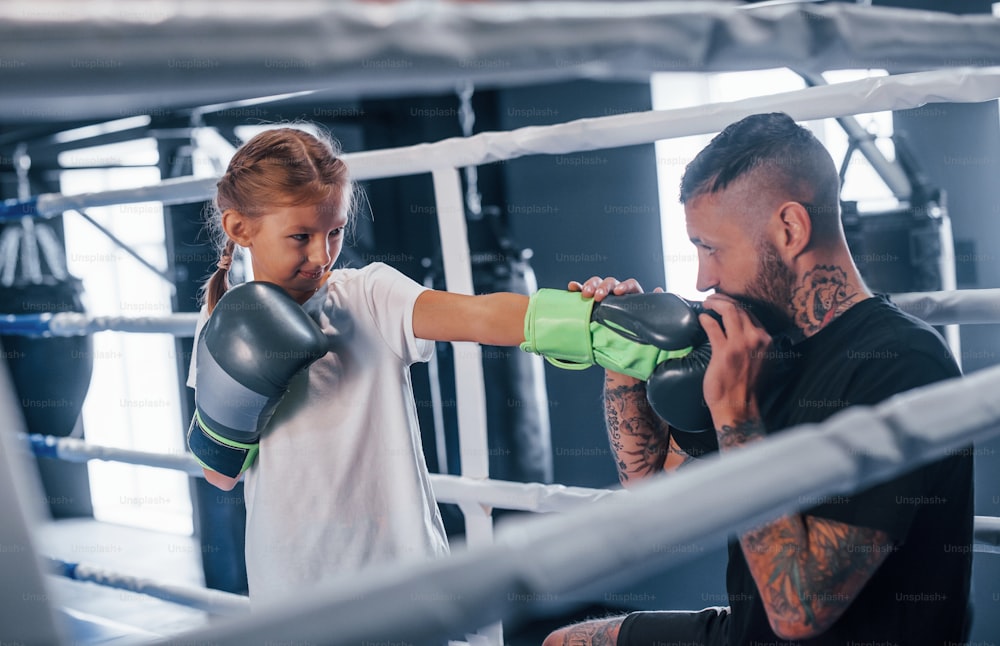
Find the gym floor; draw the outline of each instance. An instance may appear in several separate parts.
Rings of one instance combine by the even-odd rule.
[[[157,582],[202,587],[204,583],[196,538],[174,535],[87,519],[65,519],[44,524],[36,530],[37,548],[41,554],[69,562],[90,564],[132,576],[148,578]],[[56,605],[161,635],[167,636],[185,632],[207,623],[211,619],[208,613],[138,593],[70,579],[53,575],[48,580]]]
[[[36,530],[37,548],[41,554],[69,562],[90,564],[133,576],[152,579],[157,582],[202,587],[204,583],[197,539],[87,519],[65,519],[47,523]],[[48,580],[55,605],[163,636],[177,635],[206,624],[213,619],[208,613],[142,594],[52,575]],[[551,630],[576,621],[626,610],[595,606],[580,609],[571,615],[538,619],[504,632],[506,646],[538,646]]]

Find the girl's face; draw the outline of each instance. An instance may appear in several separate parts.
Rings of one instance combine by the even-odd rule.
[[[234,230],[229,234],[236,242],[250,250],[254,280],[270,282],[280,286],[298,303],[303,304],[324,284],[325,276],[341,253],[344,232],[348,219],[338,200],[331,199],[316,205],[270,207],[259,217],[248,219],[236,212],[227,212],[240,221],[233,220]]]

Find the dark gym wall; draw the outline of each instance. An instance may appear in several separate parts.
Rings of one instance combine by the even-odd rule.
[[[593,275],[637,278],[648,290],[665,283],[660,232],[655,152],[652,144],[618,149],[520,158],[502,164],[507,188],[506,205],[514,238],[535,252],[531,259],[540,287],[565,288],[570,280],[582,281]],[[546,365],[546,377],[549,393],[556,482],[573,485],[600,487],[618,483],[604,427],[601,400],[603,370],[569,372]],[[547,125],[576,119],[652,109],[649,84],[621,83],[598,83],[582,81],[545,86],[500,90],[497,95],[501,129],[506,131],[533,125]]]
[[[581,281],[593,275],[636,278],[647,291],[665,284],[654,145],[650,144],[616,149],[522,158],[503,163],[507,205],[513,237],[535,252],[531,260],[540,287],[565,288],[570,279]],[[573,373],[546,364],[546,374],[553,445],[555,482],[586,487],[618,487],[618,478],[605,429],[601,397],[604,373],[599,367]],[[577,82],[546,86],[499,90],[498,105],[501,130],[652,109],[649,84]],[[684,609],[727,604],[724,583],[725,556],[721,544],[706,543],[686,546],[671,546],[691,557],[693,561],[643,580],[590,592],[592,601],[634,609]]]

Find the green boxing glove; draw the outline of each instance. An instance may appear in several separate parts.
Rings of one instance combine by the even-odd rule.
[[[524,351],[542,355],[552,364],[562,368],[581,370],[596,364],[613,371],[646,381],[657,366],[665,361],[686,356],[693,347],[706,339],[697,318],[698,312],[692,304],[677,295],[668,293],[632,294],[607,297],[599,303],[576,292],[542,288],[531,297],[525,319],[525,340],[520,347]]]

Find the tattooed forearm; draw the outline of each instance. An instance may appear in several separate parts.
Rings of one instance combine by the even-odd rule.
[[[722,425],[717,430],[717,434],[720,450],[724,450],[745,444],[752,441],[763,439],[767,435],[765,427],[762,421],[759,417],[755,416],[742,421],[729,425]]]
[[[609,441],[613,450],[620,479],[623,484],[631,480],[649,476],[662,470],[669,450],[669,429],[652,413],[645,396],[645,383],[622,385],[606,384],[604,396],[605,415]]]
[[[556,634],[560,639],[557,643],[561,646],[615,646],[624,617],[614,617],[608,619],[588,621],[570,626]]]
[[[784,518],[745,533],[739,541],[760,593],[771,624],[779,636],[790,639],[805,637],[822,633],[840,617],[892,548],[888,536],[879,531],[814,517],[798,515]]]

